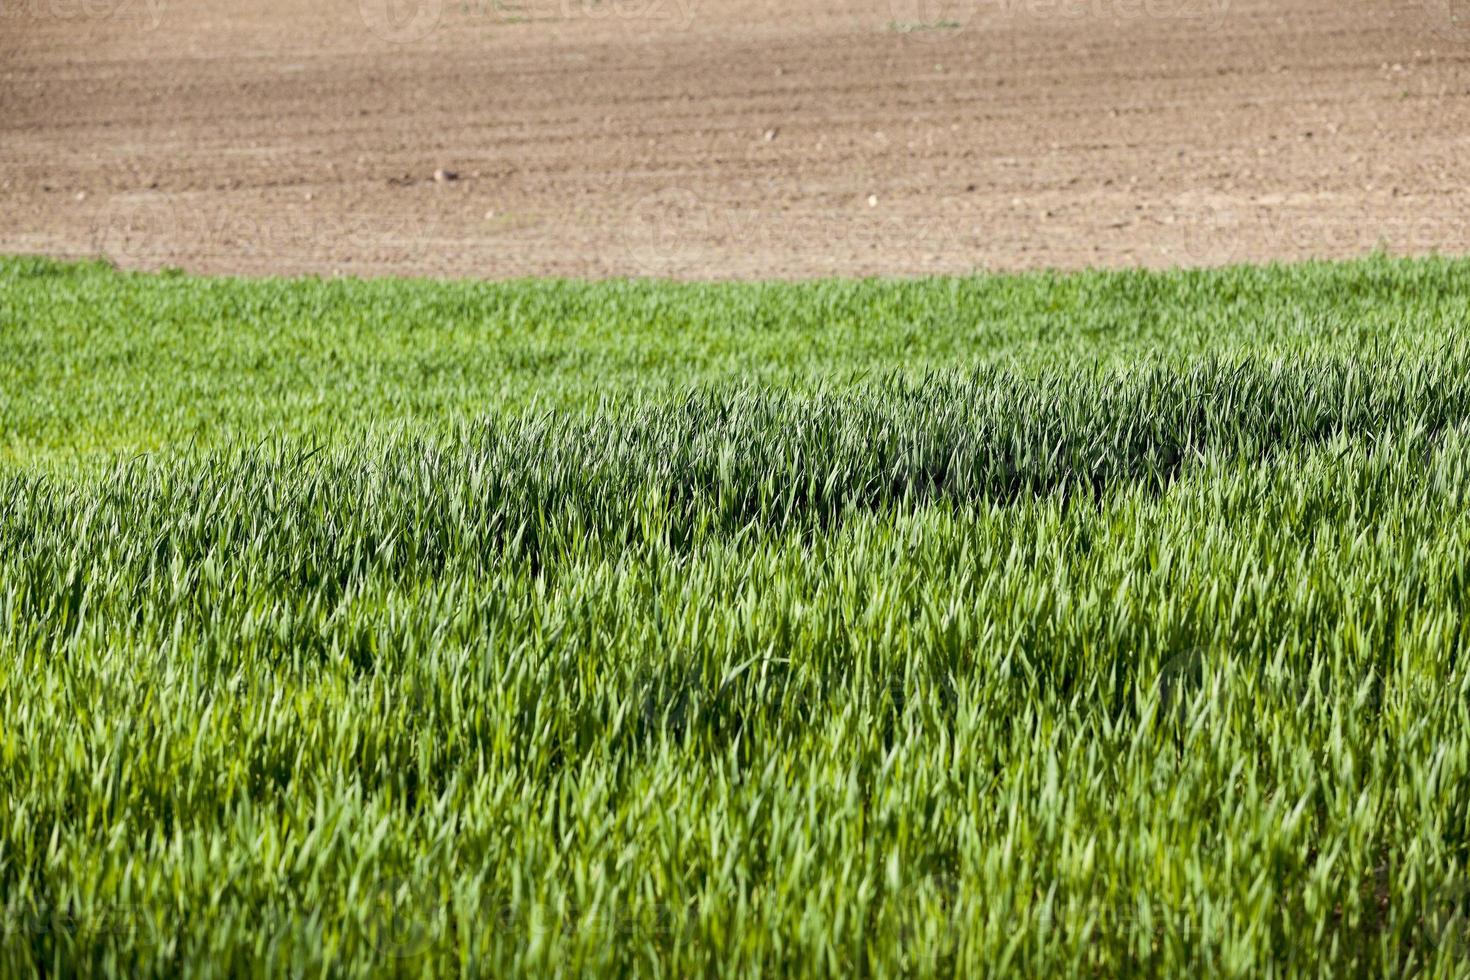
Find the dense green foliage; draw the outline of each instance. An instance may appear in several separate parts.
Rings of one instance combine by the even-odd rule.
[[[1377,260],[1337,266],[789,285],[209,281],[16,259],[0,262],[0,827],[0,972],[420,974],[1143,974],[1464,975],[1470,957],[1470,450],[1470,262]]]

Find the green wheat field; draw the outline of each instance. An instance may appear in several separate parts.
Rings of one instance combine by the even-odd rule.
[[[0,259],[0,975],[508,976],[1458,976],[1470,972],[1470,512],[1470,260],[1373,258],[1346,264],[782,284],[224,280],[31,259]]]

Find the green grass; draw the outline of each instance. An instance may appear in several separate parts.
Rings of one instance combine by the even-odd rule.
[[[772,285],[235,281],[135,275],[27,258],[0,264],[0,973],[871,975],[1466,975],[1470,959],[1470,416],[1470,261],[1375,259],[1343,265]]]

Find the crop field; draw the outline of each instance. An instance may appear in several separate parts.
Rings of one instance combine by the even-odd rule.
[[[1346,263],[792,283],[208,279],[37,259],[0,259],[0,974],[810,976],[1465,975],[1470,969],[1470,481],[1470,259],[1376,257]]]
[[[1470,2],[1461,0],[450,0],[0,0],[0,252],[107,258],[124,268],[244,275],[773,279],[950,274],[1047,268],[1203,266],[1391,254],[1470,254]]]

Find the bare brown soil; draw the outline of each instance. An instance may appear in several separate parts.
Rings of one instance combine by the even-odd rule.
[[[778,278],[1108,265],[1195,265],[1370,253],[1470,252],[1470,0],[810,0],[254,0],[0,0],[0,251],[106,256],[126,267],[175,266],[210,273],[418,274],[499,278],[530,275]]]

